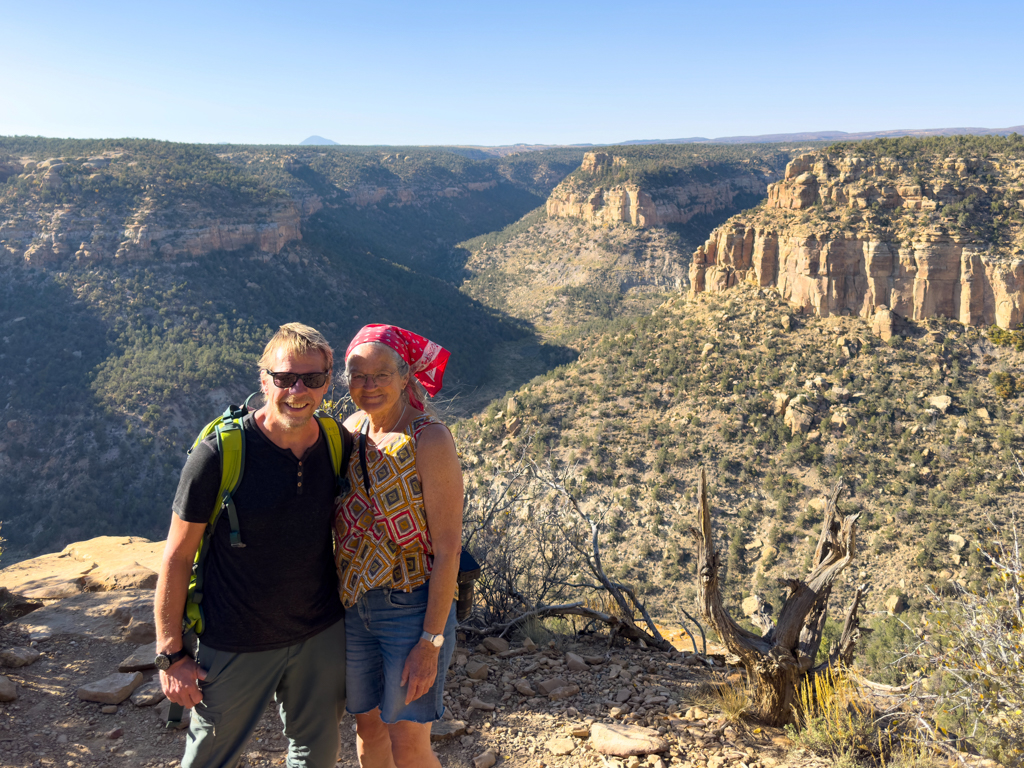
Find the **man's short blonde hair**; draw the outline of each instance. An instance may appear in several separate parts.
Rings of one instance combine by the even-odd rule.
[[[324,357],[324,370],[330,374],[333,367],[333,350],[323,335],[315,329],[301,323],[288,323],[282,325],[266,345],[258,364],[261,372],[266,369],[277,352],[283,348],[296,355],[306,355],[317,351]]]

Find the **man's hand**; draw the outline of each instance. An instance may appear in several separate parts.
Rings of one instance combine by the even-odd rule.
[[[414,647],[406,659],[400,683],[404,687],[408,684],[405,701],[406,706],[419,698],[430,690],[436,678],[440,648],[435,647],[425,640],[421,639]]]
[[[166,697],[172,702],[187,708],[191,708],[202,701],[202,694],[197,684],[197,680],[205,680],[206,672],[193,659],[186,657],[171,665],[170,669],[159,672],[162,689]]]

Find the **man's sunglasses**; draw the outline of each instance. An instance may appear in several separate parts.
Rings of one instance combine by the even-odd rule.
[[[290,389],[299,378],[308,389],[316,389],[325,385],[329,376],[329,372],[316,372],[299,374],[290,372],[275,372],[268,370],[263,371],[268,374],[272,379],[276,387],[284,389]]]

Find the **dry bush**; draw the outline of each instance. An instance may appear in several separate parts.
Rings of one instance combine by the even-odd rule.
[[[983,553],[993,573],[989,590],[979,593],[958,589],[953,595],[934,595],[939,607],[928,614],[924,623],[925,635],[913,654],[924,668],[932,673],[927,685],[934,697],[934,717],[943,741],[965,738],[985,754],[1008,766],[1024,766],[1024,567],[1015,516],[1006,530],[991,530],[992,544]]]

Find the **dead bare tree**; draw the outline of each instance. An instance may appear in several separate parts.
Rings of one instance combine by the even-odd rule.
[[[769,725],[780,726],[791,721],[798,701],[797,688],[803,676],[819,674],[830,667],[851,661],[861,631],[857,616],[863,590],[859,588],[846,618],[841,639],[830,650],[829,660],[814,668],[814,661],[820,646],[826,618],[826,609],[834,580],[856,555],[856,514],[845,516],[838,515],[836,505],[842,486],[841,481],[834,484],[827,497],[824,518],[810,573],[805,580],[793,579],[780,580],[789,591],[776,625],[767,615],[758,618],[764,634],[759,637],[740,626],[731,618],[722,605],[719,580],[720,559],[713,538],[705,472],[702,467],[698,478],[697,509],[699,528],[690,528],[697,546],[698,609],[705,621],[715,628],[728,650],[740,658],[754,684],[754,713]]]
[[[577,522],[582,524],[590,533],[589,541],[566,529],[566,541],[575,549],[583,563],[598,584],[589,586],[594,589],[603,589],[609,594],[619,608],[620,613],[615,622],[596,616],[591,617],[609,623],[616,634],[633,641],[639,641],[663,651],[674,651],[673,647],[661,634],[643,602],[638,599],[632,586],[611,580],[604,570],[601,560],[599,541],[599,525],[582,510],[578,501],[567,489],[564,482],[548,476],[539,469],[536,463],[531,463],[532,472],[537,481],[548,488],[564,501],[574,520],[566,522],[570,528]],[[646,630],[636,624],[637,612],[646,626]]]
[[[467,495],[465,521],[466,541],[486,566],[477,587],[485,604],[480,612],[484,627],[463,626],[480,634],[505,633],[528,620],[550,616],[579,616],[609,626],[613,636],[669,652],[674,648],[663,636],[632,586],[610,579],[603,567],[599,543],[600,517],[588,515],[566,485],[565,477],[542,468],[523,451],[516,462],[501,472],[500,477],[480,494]],[[604,592],[616,608],[611,608]]]

